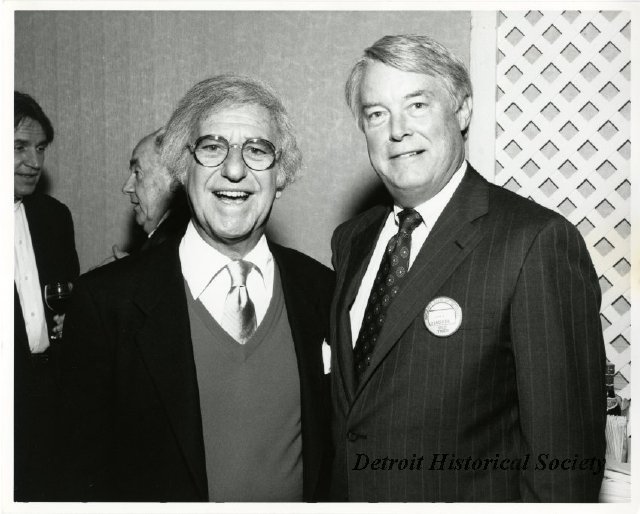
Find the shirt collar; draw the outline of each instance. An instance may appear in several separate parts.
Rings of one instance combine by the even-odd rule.
[[[19,199],[15,200],[14,201],[14,213],[19,211],[22,208],[23,204],[22,198]]]
[[[198,298],[217,274],[232,260],[208,244],[200,235],[191,220],[180,243],[179,251],[182,273],[194,298]],[[266,238],[263,234],[257,244],[243,259],[253,264],[264,281],[264,272],[273,258],[268,246]]]
[[[170,213],[170,210],[167,210],[163,215],[155,227],[147,236],[147,238],[151,238],[161,224],[166,220]]]
[[[413,208],[422,216],[422,223],[426,226],[432,226],[440,215],[450,200],[461,181],[467,168],[467,163],[464,159],[462,164],[452,176],[446,185],[430,199]],[[394,204],[393,212],[395,222],[399,227],[399,220],[398,215],[404,208]]]

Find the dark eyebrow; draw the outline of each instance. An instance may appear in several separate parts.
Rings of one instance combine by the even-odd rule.
[[[403,100],[406,100],[420,96],[424,96],[428,98],[431,96],[429,92],[425,90],[421,89],[422,90],[416,90],[404,95]],[[380,103],[375,102],[371,103],[362,103],[362,110],[380,105]]]
[[[429,97],[431,95],[425,90],[416,90],[416,91],[409,93],[403,97],[405,100],[421,96]]]
[[[376,103],[363,103],[361,107],[362,110],[364,110],[368,108],[374,107],[380,104]]]
[[[138,158],[132,158],[129,163],[129,167],[131,168],[139,164],[139,162]]]
[[[28,145],[32,142],[30,140],[18,139],[14,139],[14,144],[17,144]],[[42,140],[44,141],[36,142],[34,146],[48,146],[49,144],[46,140]]]

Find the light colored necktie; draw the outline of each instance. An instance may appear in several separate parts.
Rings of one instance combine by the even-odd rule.
[[[254,304],[250,298],[246,286],[247,277],[253,266],[250,262],[239,260],[234,260],[226,266],[231,278],[231,287],[227,295],[223,316],[221,323],[222,327],[237,341],[241,344],[245,344],[250,339],[257,327],[257,322]]]

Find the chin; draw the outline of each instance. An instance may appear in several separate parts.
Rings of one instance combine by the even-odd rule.
[[[226,242],[231,243],[239,242],[248,239],[251,235],[251,231],[218,231],[216,234],[219,239]]]
[[[22,187],[16,190],[14,190],[14,197],[21,198],[28,196],[34,193],[36,186],[34,185],[30,186]]]
[[[219,237],[227,239],[240,239],[249,237],[253,229],[253,225],[248,222],[248,216],[235,216],[232,218],[223,218],[221,217],[215,220],[215,223],[210,223],[209,225],[214,233],[218,235]]]

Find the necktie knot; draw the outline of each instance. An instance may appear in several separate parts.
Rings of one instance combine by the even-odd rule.
[[[231,280],[231,288],[242,287],[246,286],[247,277],[253,266],[250,262],[242,260],[234,260],[229,263],[226,267],[229,273]]]
[[[422,221],[422,217],[415,209],[407,208],[398,213],[399,225],[399,231],[403,233],[411,234],[420,224]]]

